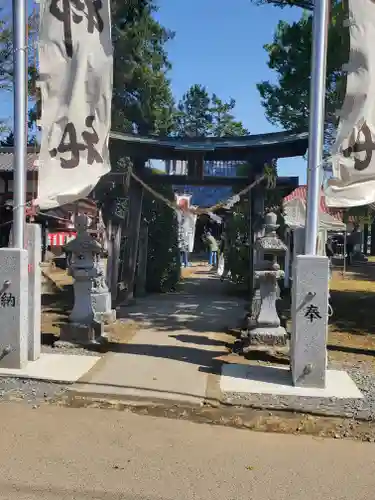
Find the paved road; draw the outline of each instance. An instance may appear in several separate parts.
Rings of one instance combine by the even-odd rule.
[[[137,415],[112,410],[74,409],[45,406],[35,409],[16,403],[3,403],[1,409],[0,498],[10,500],[81,500],[86,499],[121,500],[285,500],[361,500],[374,498],[375,482],[375,446],[371,444],[332,440],[320,440],[308,437],[265,434]]]

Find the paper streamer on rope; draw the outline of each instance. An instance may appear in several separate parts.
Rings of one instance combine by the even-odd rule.
[[[234,197],[229,198],[223,208],[227,209],[231,209],[234,205],[240,201],[240,196],[236,195],[232,196]]]
[[[340,122],[336,140],[332,152],[332,162],[333,178],[329,180],[325,188],[326,202],[327,206],[338,207],[351,207],[370,204],[375,202],[375,103],[374,95],[375,81],[375,2],[371,0],[349,0],[349,11],[350,51],[349,61],[345,68],[348,72],[347,79],[346,97],[340,115]]]
[[[209,217],[210,217],[215,223],[220,224],[222,223],[222,218],[216,214],[212,213],[213,212],[208,212]]]
[[[175,197],[177,206],[181,208],[181,210],[177,210],[178,228],[178,232],[179,248],[184,251],[192,252],[194,247],[195,232],[197,217],[197,215],[189,211],[190,207],[191,195],[183,194],[185,195],[180,195],[176,194]]]
[[[38,191],[38,198],[34,203],[42,209],[50,209],[86,197],[93,189],[101,177],[110,170],[108,143],[110,128],[112,89],[113,57],[111,35],[110,0],[42,0],[40,12],[40,31],[39,54],[40,84],[42,100],[41,133],[41,144],[39,160]]]

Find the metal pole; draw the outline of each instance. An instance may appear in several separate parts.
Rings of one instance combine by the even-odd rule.
[[[13,57],[14,65],[14,146],[14,165],[13,208],[13,248],[24,248],[25,209],[26,193],[26,176],[27,132],[27,101],[28,89],[27,85],[28,81],[27,74],[27,4],[26,0],[13,0],[13,47],[14,53]]]
[[[324,136],[325,108],[326,73],[327,46],[329,15],[329,8],[330,0],[314,0],[313,28],[310,94],[309,144],[308,157],[307,211],[306,218],[305,247],[305,253],[308,255],[316,255],[316,250],[319,220],[319,210],[321,185],[322,155]]]

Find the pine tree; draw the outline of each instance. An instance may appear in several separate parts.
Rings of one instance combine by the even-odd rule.
[[[112,31],[114,51],[114,76],[112,126],[114,130],[144,134],[159,134],[163,135],[169,133],[172,127],[173,99],[167,74],[171,66],[165,48],[166,42],[174,37],[174,33],[166,29],[155,19],[154,15],[157,10],[155,2],[151,0],[136,0],[125,2],[121,0],[113,0],[112,5],[112,15],[113,27]]]

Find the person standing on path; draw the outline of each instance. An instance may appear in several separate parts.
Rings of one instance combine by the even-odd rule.
[[[205,239],[209,249],[208,261],[209,265],[216,267],[217,266],[218,256],[218,244],[216,240],[213,236],[209,230],[205,235]]]

